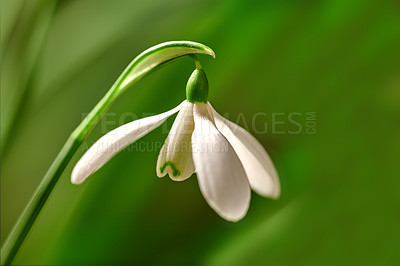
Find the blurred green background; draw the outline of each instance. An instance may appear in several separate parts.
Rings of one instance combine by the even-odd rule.
[[[276,201],[265,199],[253,193],[250,209],[246,217],[238,223],[225,222],[207,205],[200,192],[195,176],[184,182],[173,182],[169,178],[157,179],[155,169],[158,153],[150,144],[165,140],[165,130],[159,128],[139,141],[146,150],[137,152],[134,146],[118,155],[80,187],[70,184],[70,174],[83,149],[74,156],[15,260],[16,264],[95,264],[192,265],[400,265],[400,221],[400,5],[398,1],[341,0],[321,1],[209,1],[53,0],[1,0],[1,239],[2,243],[69,134],[105,93],[132,59],[145,49],[167,40],[194,40],[210,46],[216,53],[216,59],[199,55],[210,82],[210,100],[216,109],[250,130],[269,152],[279,172],[282,185],[282,196]],[[106,132],[132,119],[131,113],[141,117],[169,110],[185,99],[185,84],[194,67],[193,62],[187,57],[167,66],[134,85],[113,106],[85,143],[89,145]],[[308,112],[316,112],[316,134],[307,133]],[[289,118],[290,113],[299,113],[296,118],[302,129],[296,134]],[[281,112],[276,130],[271,130],[272,115]],[[249,126],[256,114],[262,112],[253,126]],[[269,130],[264,134],[256,133],[265,127]]]

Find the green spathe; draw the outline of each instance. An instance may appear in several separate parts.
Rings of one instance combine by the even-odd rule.
[[[191,75],[188,81],[186,88],[186,97],[189,102],[193,103],[197,102],[206,103],[208,102],[209,87],[207,78],[204,71],[200,68],[196,68]]]

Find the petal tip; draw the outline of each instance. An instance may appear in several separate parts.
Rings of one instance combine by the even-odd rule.
[[[176,177],[169,174],[170,179],[177,182],[181,182],[186,180],[192,175],[185,176],[181,176],[183,175]]]
[[[166,175],[165,174],[161,174],[157,173],[157,177],[161,179],[162,178]]]
[[[235,216],[222,216],[220,213],[219,215],[227,221],[236,223],[237,222],[238,222],[244,218],[246,216],[248,209],[244,212],[245,213]]]
[[[71,180],[71,183],[74,185],[78,185],[82,184],[82,182],[74,181],[76,180]]]
[[[274,200],[278,200],[280,197],[280,190],[279,190],[275,192],[274,191],[273,195],[270,196],[270,198]]]
[[[269,198],[274,200],[278,200],[280,197],[281,192],[280,187],[280,186],[271,191],[270,189],[264,190],[259,187],[256,187],[252,186],[252,190],[262,197]]]
[[[83,183],[86,179],[87,177],[83,176],[80,168],[75,167],[72,172],[71,177],[71,183],[75,185],[79,185]]]
[[[232,222],[238,222],[243,219],[246,215],[248,211],[250,203],[250,201],[246,206],[246,207],[241,210],[239,211],[241,212],[230,213],[222,212],[219,210],[215,208],[213,208],[218,215],[227,221]]]
[[[216,203],[215,201],[203,194],[203,195],[211,208],[221,217],[227,221],[232,222],[237,222],[243,219],[247,214],[250,206],[251,196],[251,192],[250,187],[247,188],[245,199],[246,197],[246,199],[234,205],[234,208],[232,205],[228,208],[225,207]]]
[[[273,199],[277,200],[278,199],[280,198],[281,192],[280,184],[278,184],[275,190],[273,195]]]
[[[271,194],[270,192],[268,196],[267,194],[266,197],[268,197],[274,200],[278,200],[280,198],[281,192],[281,186],[279,180],[279,178],[276,172],[275,170],[275,175],[276,173],[274,180],[275,180],[274,185],[274,187]]]
[[[71,177],[71,183],[75,185],[79,185],[83,183],[83,180],[80,180],[79,178],[72,176]]]

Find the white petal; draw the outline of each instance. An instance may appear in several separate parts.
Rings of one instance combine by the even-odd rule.
[[[280,184],[277,172],[270,157],[269,156],[262,145],[248,132],[244,129],[221,116],[213,109],[214,118],[217,127],[228,140],[234,148],[243,165],[248,177],[252,189],[262,196],[268,197],[276,199],[280,196]]]
[[[192,136],[193,150],[193,157],[200,189],[208,204],[223,218],[230,221],[237,221],[244,217],[247,212],[250,201],[250,188],[245,171],[240,161],[233,148],[222,134],[219,132],[214,123],[207,104],[194,103],[194,113],[195,129]]]
[[[163,123],[167,118],[180,110],[182,103],[179,106],[167,112],[157,115],[136,120],[115,129],[106,134],[93,144],[81,158],[75,166],[72,172],[71,181],[74,184],[81,184],[89,176],[100,168],[116,154],[127,146],[145,135]]]
[[[171,179],[178,181],[182,181],[190,177],[194,172],[194,166],[192,156],[191,137],[194,129],[193,112],[193,104],[189,102],[185,101],[175,120],[167,138],[160,152],[157,163],[157,169],[156,169],[158,177],[163,177],[168,173]]]

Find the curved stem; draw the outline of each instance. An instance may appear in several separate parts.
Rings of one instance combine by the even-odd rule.
[[[7,265],[11,264],[36,219],[41,211],[52,191],[63,171],[82,141],[70,137],[65,144],[48,171],[25,209],[5,242],[1,251],[1,265]]]
[[[6,240],[1,250],[1,265],[8,265],[12,263],[21,246],[48,199],[64,170],[83,141],[113,102],[129,87],[145,76],[157,69],[186,55],[197,53],[207,54],[215,57],[214,52],[208,47],[199,43],[182,41],[162,43],[147,50],[134,59],[128,66],[106,94],[80,124],[72,133],[53,162],[36,191]]]
[[[188,56],[192,58],[194,60],[196,68],[198,69],[202,69],[202,66],[197,56],[193,54],[189,54]]]
[[[1,251],[1,265],[7,265],[11,264],[23,242],[28,234],[31,228],[44,206],[52,191],[64,170],[72,158],[74,154],[94,126],[111,104],[106,94],[98,103],[94,108],[74,131],[70,136],[53,162],[33,196],[28,204],[5,242]]]

